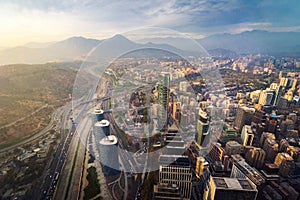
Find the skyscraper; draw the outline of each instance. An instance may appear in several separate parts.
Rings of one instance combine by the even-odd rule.
[[[282,85],[278,85],[275,90],[275,98],[273,104],[275,106],[277,106],[279,101],[280,97],[282,97],[283,91],[283,86]]]
[[[192,187],[192,170],[190,164],[189,158],[185,156],[171,155],[161,155],[159,158],[159,184],[174,184],[178,186],[181,194],[183,197],[183,199],[190,199],[191,195]]]
[[[208,158],[211,162],[212,163],[216,162],[217,161],[222,161],[224,153],[225,152],[223,148],[222,148],[220,143],[215,143],[210,151],[207,156],[207,160]]]
[[[259,102],[258,103],[263,106],[269,105],[273,105],[275,95],[275,91],[273,90],[263,90],[260,95],[259,100]]]
[[[114,175],[119,173],[119,167],[118,148],[118,142],[117,138],[113,135],[110,135],[105,137],[99,142],[100,148],[100,160],[102,164],[103,165],[102,170],[105,175]]]
[[[103,138],[106,136],[110,135],[110,125],[109,121],[104,119],[99,122],[99,121],[95,123],[94,128],[94,134],[96,141],[97,142],[98,142]]]
[[[162,131],[166,130],[168,122],[168,108],[169,98],[170,80],[170,74],[166,72],[162,72],[159,77],[159,82],[157,87],[158,93],[158,107],[157,111],[158,123],[158,129]]]
[[[264,143],[263,148],[266,153],[266,159],[269,161],[273,162],[278,151],[278,145],[276,141],[270,138],[267,138]]]
[[[245,158],[247,162],[249,165],[258,169],[261,169],[263,166],[265,160],[266,154],[264,150],[260,148],[252,148],[245,154]]]
[[[251,126],[247,125],[245,125],[242,130],[241,137],[243,145],[244,146],[252,146],[252,143],[254,138],[254,134],[252,132]]]
[[[196,141],[198,145],[202,145],[205,138],[208,134],[209,125],[208,121],[208,117],[207,113],[200,108],[199,110],[198,119],[197,128]]]
[[[93,113],[93,121],[94,125],[95,123],[104,119],[104,111],[102,109],[96,108]]]
[[[243,107],[239,107],[237,110],[236,118],[234,122],[234,126],[236,130],[240,133],[244,125],[250,125],[252,121],[253,113],[254,115],[255,109],[253,108]]]

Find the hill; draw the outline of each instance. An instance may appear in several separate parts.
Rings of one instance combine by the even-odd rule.
[[[54,110],[59,107],[70,101],[69,94],[72,94],[72,89],[76,75],[77,70],[81,63],[52,63],[32,65],[18,64],[0,66],[0,102],[1,106],[0,111],[0,145],[22,139],[44,128],[48,123]],[[34,115],[29,114],[34,113]]]

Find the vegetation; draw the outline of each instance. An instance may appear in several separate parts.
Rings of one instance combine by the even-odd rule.
[[[152,199],[153,191],[153,187],[158,181],[158,171],[151,171],[153,172],[149,172],[149,174],[145,182],[145,186],[143,190],[142,191],[142,195],[140,196],[144,197],[141,199]]]
[[[93,163],[95,159],[95,156],[93,154],[89,153],[89,158],[88,163]]]
[[[73,86],[80,63],[52,63],[31,65],[23,64],[5,65],[0,67],[0,106],[0,144],[2,147],[12,143],[18,140],[19,141],[41,130],[49,123],[52,114],[55,109],[63,105],[70,100],[70,94],[72,94]]]
[[[91,167],[89,168],[88,169],[88,176],[87,174],[88,185],[84,190],[84,200],[86,200],[90,199],[94,197],[100,193],[100,185],[98,181],[96,169],[95,167]]]

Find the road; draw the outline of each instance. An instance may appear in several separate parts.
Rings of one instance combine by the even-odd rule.
[[[62,167],[63,173],[62,175],[63,179],[59,181],[59,189],[55,193],[55,199],[78,199],[80,194],[81,178],[83,165],[85,157],[85,151],[87,139],[92,125],[91,119],[88,115],[89,110],[94,107],[93,102],[94,104],[95,100],[93,100],[95,92],[97,88],[100,77],[97,77],[95,83],[84,98],[82,98],[80,102],[73,106],[73,120],[78,124],[74,132],[75,138],[67,144],[70,148],[67,160],[64,159]],[[92,107],[90,105],[92,104]]]
[[[19,147],[32,142],[37,139],[45,135],[48,131],[52,129],[54,121],[55,121],[62,111],[63,108],[62,107],[58,109],[52,114],[51,119],[49,123],[43,130],[38,133],[31,136],[31,137],[21,141],[21,142],[18,143],[8,147],[1,149],[0,148],[0,153],[11,151]]]
[[[71,109],[66,107],[66,109],[61,121],[62,129],[62,137],[60,142],[58,145],[55,153],[49,168],[46,172],[47,174],[45,178],[42,186],[40,199],[52,199],[53,196],[57,185],[58,180],[67,156],[68,154],[70,143],[71,142],[75,132],[76,128],[75,124],[71,125],[71,130],[65,135],[64,131],[68,129],[70,121],[69,118],[69,114]]]

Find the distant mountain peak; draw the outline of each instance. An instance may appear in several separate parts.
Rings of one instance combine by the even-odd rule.
[[[129,42],[129,39],[124,36],[120,34],[117,34],[112,37],[108,39],[110,40],[128,40]]]

